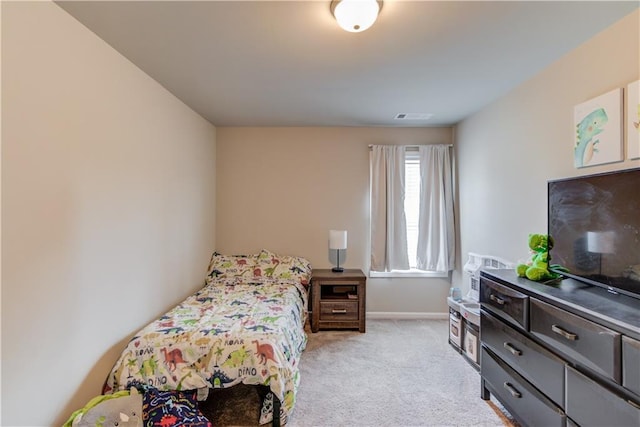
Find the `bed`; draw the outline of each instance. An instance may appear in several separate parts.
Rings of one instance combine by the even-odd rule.
[[[105,383],[105,393],[126,389],[131,384],[140,383],[162,390],[198,390],[200,399],[206,398],[209,389],[228,388],[240,383],[268,387],[271,393],[267,394],[261,412],[260,425],[270,421],[273,413],[279,413],[281,417],[273,417],[274,425],[286,422],[295,404],[295,397],[300,379],[298,365],[307,340],[304,328],[307,317],[308,286],[311,273],[310,263],[304,258],[292,256],[280,256],[263,249],[259,254],[249,256],[213,254],[208,268],[205,286],[168,312],[145,327],[132,338],[111,371]]]

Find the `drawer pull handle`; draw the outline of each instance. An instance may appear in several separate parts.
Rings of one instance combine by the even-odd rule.
[[[627,400],[628,403],[637,409],[639,409],[640,411],[640,404],[636,403],[635,402],[631,400]]]
[[[505,389],[507,389],[513,397],[517,398],[521,398],[522,397],[521,393],[514,388],[510,383],[506,382],[503,385]]]
[[[347,310],[345,309],[332,309],[332,314],[346,314],[347,312]]]
[[[504,342],[503,347],[509,351],[511,353],[516,356],[518,356],[522,355],[522,351],[519,350],[514,347],[508,342]]]
[[[504,305],[506,301],[501,298],[497,297],[493,294],[490,295],[490,300],[494,301],[495,302],[499,305]]]
[[[558,326],[554,324],[551,328],[552,331],[557,334],[560,335],[568,340],[573,341],[577,340],[578,336],[575,334],[569,332]]]

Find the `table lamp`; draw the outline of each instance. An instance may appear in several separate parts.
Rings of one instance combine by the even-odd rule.
[[[345,270],[340,267],[340,250],[347,250],[347,230],[330,230],[329,235],[329,250],[337,250],[337,266],[331,269],[334,272],[342,272]]]

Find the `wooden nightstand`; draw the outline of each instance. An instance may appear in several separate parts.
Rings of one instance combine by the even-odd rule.
[[[311,321],[311,329],[314,333],[321,329],[357,329],[361,332],[365,333],[366,275],[359,269],[346,269],[341,273],[334,272],[330,269],[316,269],[312,270],[311,287],[312,312]]]

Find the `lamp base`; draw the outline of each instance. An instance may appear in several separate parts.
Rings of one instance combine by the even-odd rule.
[[[332,270],[332,272],[340,272],[338,273],[344,272],[344,268],[340,267],[333,267]]]

